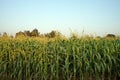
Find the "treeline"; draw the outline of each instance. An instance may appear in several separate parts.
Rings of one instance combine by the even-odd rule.
[[[15,38],[22,37],[42,37],[40,38],[45,37],[50,38],[61,37],[65,35],[63,35],[58,31],[52,30],[51,32],[42,34],[37,30],[39,29],[34,29],[31,31],[27,30],[23,31],[20,31],[15,34]],[[95,37],[98,38],[113,38],[118,37],[116,35],[112,34],[107,34],[107,35],[103,37],[97,36]],[[13,38],[12,34],[11,36],[8,36],[8,35],[5,31],[2,35],[0,32],[0,37],[9,37]],[[77,38],[79,37],[75,34],[71,34],[73,35],[69,37],[73,38]],[[86,37],[91,37],[89,35]]]
[[[52,31],[48,33],[40,34],[41,33],[37,30],[39,29],[34,29],[31,31],[27,30],[23,31],[20,31],[15,34],[15,38],[20,37],[46,37],[50,38],[59,37],[63,35],[58,31],[52,30]],[[12,37],[13,38],[12,34],[11,36],[7,36],[9,35],[5,32],[2,34],[0,34],[1,37]]]
[[[55,31],[54,30],[49,33],[41,34],[40,33],[37,29],[34,29],[30,32],[29,30],[25,30],[24,32],[21,31],[16,33],[15,37],[23,36],[30,37],[44,37],[53,38],[57,36],[61,36],[63,34],[59,33],[61,32]]]

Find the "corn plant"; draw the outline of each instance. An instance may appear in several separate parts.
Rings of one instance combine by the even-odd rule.
[[[96,39],[91,38],[87,39],[83,38],[79,38],[59,39],[45,39],[45,41],[38,38],[36,39],[32,38],[14,39],[8,39],[10,38],[4,39],[0,38],[0,79],[3,80],[53,80],[106,80],[104,79],[111,80],[118,80],[120,77],[120,38],[110,39],[106,38]]]

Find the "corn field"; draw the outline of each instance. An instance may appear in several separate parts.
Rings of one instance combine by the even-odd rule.
[[[119,80],[120,78],[120,38],[112,39],[85,39],[78,39],[74,38],[66,39],[59,39],[44,41],[26,38],[27,39],[2,39],[1,37],[0,42],[0,80]]]

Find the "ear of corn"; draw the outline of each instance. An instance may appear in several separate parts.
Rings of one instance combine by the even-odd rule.
[[[100,80],[108,79],[111,80],[118,79],[120,76],[120,39],[111,39],[113,40],[105,39],[99,39],[101,40],[92,39],[88,40],[84,39],[78,39],[75,38],[71,39],[67,39],[69,40],[63,39],[51,40],[44,42],[39,40],[29,39],[17,40],[19,39],[8,39],[6,40],[0,39],[0,79],[17,80]]]

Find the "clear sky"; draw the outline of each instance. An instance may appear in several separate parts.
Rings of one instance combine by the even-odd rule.
[[[50,32],[52,30],[57,30],[66,35],[70,34],[70,30],[74,31],[72,32],[82,33],[83,30],[83,28],[85,33],[91,34],[104,35],[108,33],[112,33],[115,34],[120,35],[120,0],[0,0],[0,32],[6,32],[10,34],[14,34],[19,31],[30,30],[30,31],[36,28],[42,33]]]

